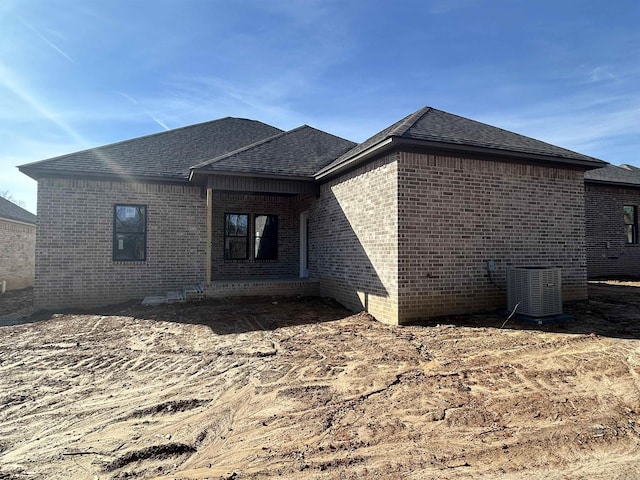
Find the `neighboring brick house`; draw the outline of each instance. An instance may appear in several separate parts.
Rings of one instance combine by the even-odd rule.
[[[36,216],[5,198],[0,197],[0,291],[7,290],[14,290],[33,286],[34,282],[35,264]]]
[[[640,242],[638,224],[638,212],[640,208],[640,169],[627,165],[618,166],[608,165],[606,167],[585,172],[586,210],[586,236],[588,275],[590,278],[605,277],[640,276]]]
[[[586,256],[584,234],[584,171],[605,165],[603,161],[426,106],[360,144],[305,126],[286,132],[252,120],[226,118],[21,166],[20,170],[39,181],[39,224],[36,267],[36,307],[88,306],[134,298],[203,281],[210,296],[287,293],[317,293],[335,298],[350,309],[365,309],[385,323],[398,324],[422,317],[476,311],[505,304],[505,294],[487,278],[486,261],[493,260],[497,266],[493,281],[504,284],[507,266],[561,266],[564,300],[586,299]]]

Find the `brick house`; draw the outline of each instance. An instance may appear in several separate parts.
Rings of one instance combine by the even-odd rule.
[[[5,198],[0,197],[0,292],[7,290],[14,290],[34,286],[35,265],[36,216]]]
[[[640,206],[640,169],[627,165],[618,166],[609,165],[605,167],[585,172],[585,183],[586,239],[588,274],[589,278],[625,276],[640,277],[640,242],[638,226],[638,210]]]
[[[227,118],[135,139],[21,166],[20,170],[38,181],[39,222],[36,268],[36,307],[88,306],[140,297],[202,281],[209,296],[304,293],[331,296],[353,310],[365,309],[384,323],[397,324],[423,317],[481,310],[505,304],[505,294],[487,279],[486,261],[496,262],[495,283],[504,283],[507,266],[561,266],[564,300],[586,299],[586,255],[584,235],[584,171],[605,165],[600,160],[426,106],[359,144],[305,126],[286,132],[253,120]]]

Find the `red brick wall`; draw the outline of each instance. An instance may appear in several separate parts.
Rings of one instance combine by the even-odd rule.
[[[412,318],[478,311],[494,307],[506,307],[506,294],[489,283],[485,261],[494,260],[498,269],[493,275],[497,284],[505,287],[507,266],[562,266],[563,300],[586,299],[586,259],[584,235],[584,188],[582,171],[560,168],[409,153],[402,153],[398,163],[399,227],[399,305],[401,322]]]
[[[45,178],[38,182],[38,209],[39,217],[36,250],[35,308],[87,307],[129,300],[151,294],[164,294],[169,290],[205,280],[206,203],[199,189],[188,186]],[[147,204],[147,260],[143,262],[113,262],[112,257],[113,213],[114,204]]]
[[[586,236],[588,273],[590,277],[640,276],[640,244],[626,244],[624,235],[623,206],[628,205],[636,206],[640,213],[640,188],[630,188],[618,186],[611,186],[586,183]]]
[[[0,282],[6,281],[6,290],[20,289],[34,285],[35,261],[35,249],[36,227],[32,225],[25,224],[4,219],[0,219]]]

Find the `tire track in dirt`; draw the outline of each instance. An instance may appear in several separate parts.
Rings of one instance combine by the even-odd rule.
[[[640,460],[640,415],[638,401],[640,349],[637,340],[529,330],[446,326],[393,328],[375,322],[365,314],[351,316],[320,302],[248,305],[232,308],[190,306],[152,310],[154,317],[66,315],[38,324],[9,328],[0,339],[0,385],[0,470],[52,478],[120,478],[125,474],[141,478],[229,478],[235,471],[241,478],[397,478],[466,478],[482,476],[493,478],[549,478],[561,472],[601,474],[630,473]]]
[[[225,345],[218,345],[203,358],[195,352],[184,352],[168,355],[165,350],[158,353],[151,351],[156,338],[148,343],[152,346],[145,351],[129,349],[125,338],[109,352],[102,349],[99,340],[103,334],[97,327],[106,323],[105,328],[111,330],[132,324],[129,320],[99,318],[94,325],[67,325],[71,330],[77,326],[83,342],[96,343],[95,348],[83,352],[83,358],[78,357],[76,342],[65,348],[52,348],[49,344],[43,348],[31,349],[31,357],[26,357],[25,343],[17,345],[8,358],[22,353],[20,383],[39,387],[36,397],[20,397],[21,404],[2,411],[1,438],[8,438],[10,443],[15,429],[21,428],[23,437],[31,440],[30,446],[13,450],[15,456],[25,455],[30,451],[37,451],[42,463],[50,462],[48,455],[62,447],[51,441],[56,431],[65,430],[65,437],[77,438],[67,446],[73,451],[75,443],[92,441],[103,444],[101,456],[108,456],[118,445],[100,442],[100,437],[114,428],[114,420],[134,414],[132,419],[118,428],[130,431],[133,439],[143,423],[152,424],[159,413],[144,415],[141,421],[135,413],[141,406],[149,412],[155,411],[148,399],[156,397],[171,384],[180,384],[178,391],[189,398],[188,386],[193,385],[199,392],[209,381],[212,391],[216,391],[212,381],[222,374],[229,376],[233,369],[239,367],[238,356],[217,350]],[[80,377],[88,375],[103,387],[97,391],[80,382]],[[221,370],[203,369],[205,363],[212,363],[212,358],[217,358],[216,366]],[[18,363],[3,362],[2,369],[14,369]],[[128,404],[123,406],[117,397],[122,392],[128,399]],[[253,344],[248,355],[264,352]],[[94,408],[81,399],[91,397]],[[172,411],[172,417],[180,416],[184,411]],[[76,418],[84,416],[90,428]],[[42,426],[48,423],[54,426],[48,428]],[[225,384],[233,380],[226,377]],[[198,404],[201,411],[205,404]],[[57,327],[51,330],[55,336]],[[64,444],[68,439],[59,439]],[[183,340],[177,339],[176,346]]]

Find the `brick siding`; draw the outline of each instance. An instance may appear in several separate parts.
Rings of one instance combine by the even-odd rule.
[[[640,188],[592,184],[586,183],[586,237],[588,276],[594,277],[640,276],[640,244],[627,244],[624,235],[623,206],[628,205],[636,206],[640,213]]]
[[[320,292],[355,310],[365,309],[384,323],[397,324],[423,317],[477,311],[506,305],[506,294],[488,282],[486,260],[496,261],[495,283],[505,287],[507,266],[562,266],[564,300],[586,299],[586,255],[584,235],[584,187],[582,170],[400,152],[367,163],[320,186],[320,197],[247,194],[214,191],[212,199],[212,279],[231,286],[224,296],[238,286],[232,280],[298,277],[300,212],[309,211],[309,277],[320,280]],[[205,280],[206,242],[206,203],[199,188],[187,186],[63,179],[42,179],[39,183],[38,208],[40,216],[36,246],[36,307],[95,306],[159,293]],[[249,253],[253,253],[255,214],[279,215],[278,261],[224,260],[224,213],[249,213]],[[148,210],[147,260],[143,262],[112,262],[113,204],[145,204]],[[255,284],[268,294],[274,290],[269,282]]]
[[[38,182],[38,208],[39,216],[36,252],[35,308],[88,307],[139,298],[151,294],[156,294],[205,280],[206,204],[199,188],[180,185],[148,184],[71,179],[44,178]],[[147,204],[147,259],[143,262],[116,262],[112,261],[113,219],[114,204]]]
[[[315,279],[300,279],[296,280],[286,279],[255,280],[248,279],[244,280],[226,280],[212,281],[210,286],[206,287],[205,296],[215,298],[265,296],[270,297],[293,296],[315,296],[319,295],[319,281]]]
[[[312,197],[304,196],[253,195],[247,194],[218,192],[214,191],[212,206],[212,280],[289,277],[299,277],[299,243],[300,213],[307,209]],[[225,213],[249,214],[249,258],[245,260],[224,260],[224,217]],[[255,215],[272,214],[278,216],[278,260],[253,260],[255,241]]]
[[[6,290],[13,290],[33,286],[34,282],[35,268],[35,252],[36,230],[35,226],[12,221],[5,219],[0,219],[0,282],[6,281]]]
[[[397,187],[397,164],[395,156],[389,156],[370,163],[322,185],[319,199],[311,209],[309,227],[309,275],[321,279],[321,291],[323,295],[333,297],[352,310],[367,310],[379,320],[391,324],[397,323],[397,294],[398,290],[397,275],[398,242]]]
[[[415,318],[477,311],[506,305],[506,293],[492,285],[487,277],[486,261],[494,260],[498,269],[492,274],[496,284],[506,287],[506,268],[513,266],[562,266],[563,296],[564,301],[586,298],[586,259],[584,235],[584,187],[583,172],[579,170],[485,160],[458,158],[402,152],[398,163],[399,257],[399,306],[401,323]]]
[[[349,308],[366,310],[385,323],[404,323],[418,318],[486,310],[495,307],[506,307],[506,293],[492,284],[487,276],[486,262],[493,259],[498,269],[492,274],[496,285],[506,288],[506,268],[513,266],[560,266],[563,273],[563,300],[568,301],[586,298],[586,258],[584,236],[584,187],[582,170],[401,152],[377,160],[322,185],[320,198],[312,210],[310,232],[310,275],[320,277],[322,294],[335,298]]]

